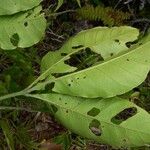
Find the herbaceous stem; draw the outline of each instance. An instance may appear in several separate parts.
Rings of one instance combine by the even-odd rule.
[[[19,92],[13,93],[6,95],[0,97],[0,101],[4,101],[3,100],[15,97],[20,96],[25,94],[25,91],[21,91]]]

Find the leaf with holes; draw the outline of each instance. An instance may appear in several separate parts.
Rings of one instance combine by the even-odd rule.
[[[46,21],[44,17],[44,14],[41,14],[40,11],[42,10],[41,6],[39,6],[35,8],[26,12],[21,12],[11,16],[0,16],[0,48],[10,50],[15,49],[18,47],[22,48],[29,47],[39,42],[44,35],[45,30],[46,26]]]
[[[124,27],[104,28],[100,27],[84,31],[78,34],[74,37],[69,40],[61,49],[55,52],[50,52],[43,58],[41,67],[43,74],[39,77],[38,81],[45,79],[48,81],[39,84],[33,88],[37,89],[44,86],[47,82],[53,82],[54,84],[53,91],[59,93],[91,98],[101,97],[106,98],[111,97],[125,93],[129,91],[143,82],[146,77],[148,72],[150,68],[150,42],[149,42],[134,49],[133,47],[129,49],[126,45],[130,42],[136,40],[138,35],[138,30],[132,27],[122,26]],[[78,68],[67,63],[75,54],[77,58],[80,58],[76,54],[79,52],[83,52],[86,56],[86,51],[91,50],[93,54],[99,58],[99,62],[93,64],[80,70]]]
[[[68,96],[60,94],[33,94],[32,97],[37,98],[46,102],[47,102],[53,106],[53,109],[55,104],[55,109],[54,114],[57,119],[66,127],[73,132],[84,137],[103,143],[111,145],[115,147],[120,147],[118,148],[125,147],[123,148],[143,146],[150,144],[150,115],[144,110],[132,103],[125,99],[117,98],[117,97],[106,99],[88,99]]]
[[[41,1],[42,0],[0,0],[0,16],[3,15],[9,15],[14,14],[19,12],[28,10],[33,8],[39,5]]]

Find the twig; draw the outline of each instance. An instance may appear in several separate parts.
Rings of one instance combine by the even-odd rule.
[[[0,110],[18,110],[30,112],[36,112],[38,111],[28,109],[21,107],[14,107],[4,106],[0,106]]]
[[[134,23],[145,22],[150,23],[150,19],[144,18],[140,18],[142,19],[138,19],[131,21],[134,25]]]
[[[68,10],[64,11],[56,13],[52,13],[47,15],[48,17],[52,16],[56,16],[60,15],[71,12],[75,12],[75,10]]]

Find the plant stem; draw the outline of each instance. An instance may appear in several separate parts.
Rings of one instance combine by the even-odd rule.
[[[49,17],[52,16],[56,16],[61,15],[65,13],[73,12],[77,12],[74,10],[67,10],[65,11],[64,11],[56,13],[52,13],[48,15]]]
[[[13,93],[6,95],[0,97],[0,101],[11,98],[23,95],[25,94],[25,91],[21,91],[19,92]]]
[[[4,106],[0,106],[0,110],[22,110],[20,111],[24,110],[22,111],[33,112],[37,112],[39,111],[27,109],[23,107],[16,107]]]

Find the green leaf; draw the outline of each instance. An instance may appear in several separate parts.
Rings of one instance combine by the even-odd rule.
[[[56,11],[61,7],[64,2],[64,0],[58,0],[58,4],[55,10]]]
[[[99,27],[81,32],[74,37],[69,40],[61,49],[55,52],[50,52],[43,58],[41,67],[43,74],[39,78],[39,80],[47,79],[47,82],[54,82],[54,86],[53,91],[59,93],[91,98],[100,97],[105,97],[103,98],[111,97],[125,93],[129,91],[143,82],[147,75],[149,71],[150,67],[150,52],[149,48],[150,46],[150,42],[149,42],[134,49],[135,48],[128,49],[126,43],[136,40],[138,35],[138,30],[134,28],[123,26],[124,27],[104,28]],[[104,60],[88,68],[78,71],[76,67],[73,67],[65,63],[74,53],[78,52],[87,48],[98,54],[102,56]],[[54,74],[58,74],[62,76],[59,77],[54,77]],[[42,85],[38,85],[37,90]]]
[[[30,10],[26,12],[21,12],[11,16],[1,16],[0,19],[0,48],[10,50],[14,49],[18,47],[23,48],[32,46],[34,44],[38,43],[44,35],[45,30],[46,26],[46,21],[44,17],[44,14],[40,14],[41,8],[41,6],[37,7],[32,10]]]
[[[8,146],[10,150],[15,150],[14,143],[13,135],[11,129],[11,128],[7,120],[1,119],[0,121],[0,125],[2,129],[6,139]]]
[[[33,8],[34,7],[39,5],[41,1],[42,0],[0,0],[0,15],[7,15],[14,14],[19,12],[28,10]]]
[[[76,0],[79,6],[81,7],[81,3],[80,0]]]
[[[55,10],[56,11],[63,5],[64,1],[65,0],[58,0],[58,4]],[[81,7],[81,5],[80,0],[76,0],[79,6]]]
[[[106,99],[89,99],[74,97],[58,94],[34,94],[29,96],[31,96],[42,100],[51,104],[55,106],[57,110],[54,115],[63,125],[73,132],[84,137],[103,143],[111,145],[115,147],[120,147],[118,148],[125,147],[123,148],[131,147],[135,147],[142,146],[150,144],[150,115],[144,110],[132,103],[125,99],[117,98],[117,97]]]

